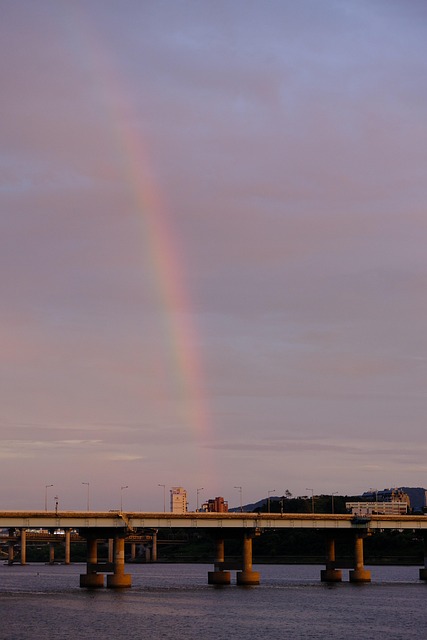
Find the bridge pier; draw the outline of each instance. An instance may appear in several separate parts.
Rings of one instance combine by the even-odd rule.
[[[65,529],[65,563],[66,565],[70,564],[71,552],[71,530],[69,529]]]
[[[114,539],[110,538],[108,540],[108,562],[112,563],[113,561]]]
[[[55,543],[51,542],[49,542],[49,564],[52,565],[54,564],[55,560]]]
[[[111,575],[107,575],[107,588],[126,588],[131,587],[131,574],[125,574],[125,541],[123,537],[116,536],[114,539],[114,552],[113,565],[114,573]]]
[[[86,574],[80,574],[80,587],[93,588],[102,588],[104,585],[104,576],[97,573],[97,546],[98,542],[95,534],[91,533],[87,533],[87,570]]]
[[[423,536],[424,544],[424,567],[419,569],[419,579],[422,580],[426,580],[427,582],[427,539],[425,535]]]
[[[222,565],[224,563],[225,553],[225,548],[224,539],[218,537],[215,541],[215,563],[214,561],[215,570],[208,572],[208,584],[217,585],[229,585],[231,581],[231,575],[230,571],[223,570]]]
[[[14,561],[14,542],[13,540],[9,540],[8,545],[8,565],[12,565]]]
[[[152,536],[152,545],[151,558],[151,562],[157,562],[157,530],[154,530]]]
[[[26,529],[21,527],[20,545],[21,559],[20,564],[22,565],[26,565]]]
[[[354,559],[354,569],[351,571],[349,573],[350,582],[362,583],[371,582],[371,571],[364,569],[363,544],[364,534],[357,532],[355,536]]]
[[[335,553],[335,539],[332,537],[328,537],[326,540],[326,569],[321,570],[321,582],[341,582],[342,578],[342,571],[335,568],[335,562],[336,558]]]
[[[133,542],[131,544],[131,560],[134,561],[136,557],[136,544],[137,543]]]
[[[243,539],[243,550],[242,554],[243,570],[237,573],[236,577],[237,581],[237,585],[260,585],[260,573],[252,570],[252,539],[255,533],[251,532],[244,532]]]

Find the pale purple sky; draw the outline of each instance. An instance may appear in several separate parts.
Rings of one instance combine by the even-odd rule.
[[[19,0],[3,0],[0,27],[1,108],[0,129],[0,305],[0,476],[3,508],[43,508],[46,484],[50,507],[56,494],[63,508],[85,508],[88,481],[92,508],[119,508],[154,510],[163,508],[163,487],[184,486],[194,509],[198,487],[200,500],[221,495],[238,506],[240,485],[245,503],[272,493],[357,493],[376,486],[427,486],[426,402],[427,344],[427,4],[416,0],[166,0]]]

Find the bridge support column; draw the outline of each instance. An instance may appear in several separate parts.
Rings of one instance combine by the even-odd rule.
[[[225,571],[221,568],[221,564],[224,563],[225,551],[224,539],[218,537],[215,541],[215,563],[214,561],[215,570],[208,572],[208,584],[217,585],[229,585],[231,581],[231,575],[229,571]]]
[[[427,539],[425,535],[424,538],[424,567],[419,569],[419,579],[422,580],[426,580],[427,582]]]
[[[153,532],[152,537],[152,545],[151,558],[151,562],[157,562],[157,530]]]
[[[258,585],[260,582],[260,573],[252,570],[252,540],[253,534],[245,532],[243,538],[243,552],[242,556],[243,566],[243,570],[236,575],[238,585]]]
[[[356,533],[355,541],[354,556],[354,570],[349,572],[350,582],[366,583],[371,581],[371,571],[364,569],[363,548],[363,534]]]
[[[109,538],[108,541],[108,562],[112,563],[113,562],[114,548],[114,540],[111,538]]]
[[[326,569],[321,570],[321,581],[326,582],[340,582],[342,579],[342,571],[335,568],[335,562],[336,558],[335,553],[335,539],[332,537],[328,537],[326,541]]]
[[[14,541],[10,540],[8,543],[8,565],[12,565],[14,561]]]
[[[65,563],[66,565],[70,564],[70,560],[71,538],[71,533],[70,529],[66,529],[65,532]]]
[[[107,588],[124,588],[131,587],[131,574],[125,574],[125,539],[117,536],[114,540],[114,557],[113,561],[114,565],[114,574],[107,576]]]
[[[134,561],[136,557],[136,544],[137,543],[133,542],[131,544],[131,560]]]
[[[21,531],[20,547],[21,555],[21,565],[26,565],[26,529],[22,528]]]
[[[95,535],[88,534],[87,541],[87,574],[80,574],[80,587],[93,588],[102,588],[104,585],[104,576],[97,573],[97,540]]]
[[[55,545],[53,542],[49,542],[49,564],[52,565],[54,564],[55,560]]]

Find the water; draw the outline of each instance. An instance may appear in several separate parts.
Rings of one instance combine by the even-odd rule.
[[[85,565],[51,566],[33,564],[24,567],[0,565],[0,638],[9,640],[98,639],[202,640],[297,639],[350,639],[425,640],[427,585],[418,581],[418,567],[372,567],[372,584],[356,585],[348,583],[348,572],[344,570],[343,583],[330,586],[319,582],[320,566],[272,565],[253,567],[261,572],[262,585],[255,587],[213,587],[207,585],[207,571],[212,569],[211,565],[173,565],[160,564],[127,566],[127,572],[132,573],[133,585],[131,589],[116,591],[107,589],[90,591],[79,588],[79,574],[85,572]]]

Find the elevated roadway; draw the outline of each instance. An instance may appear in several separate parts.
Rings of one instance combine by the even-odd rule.
[[[330,529],[357,530],[410,529],[427,531],[427,516],[417,515],[373,515],[365,519],[349,514],[297,514],[213,513],[191,512],[183,514],[176,514],[167,512],[73,511],[1,511],[0,516],[0,528],[51,529],[49,528],[64,529],[68,528],[77,530],[94,529],[132,530],[141,529],[163,529],[178,528],[219,530],[224,529],[253,529],[257,530],[276,529]]]

